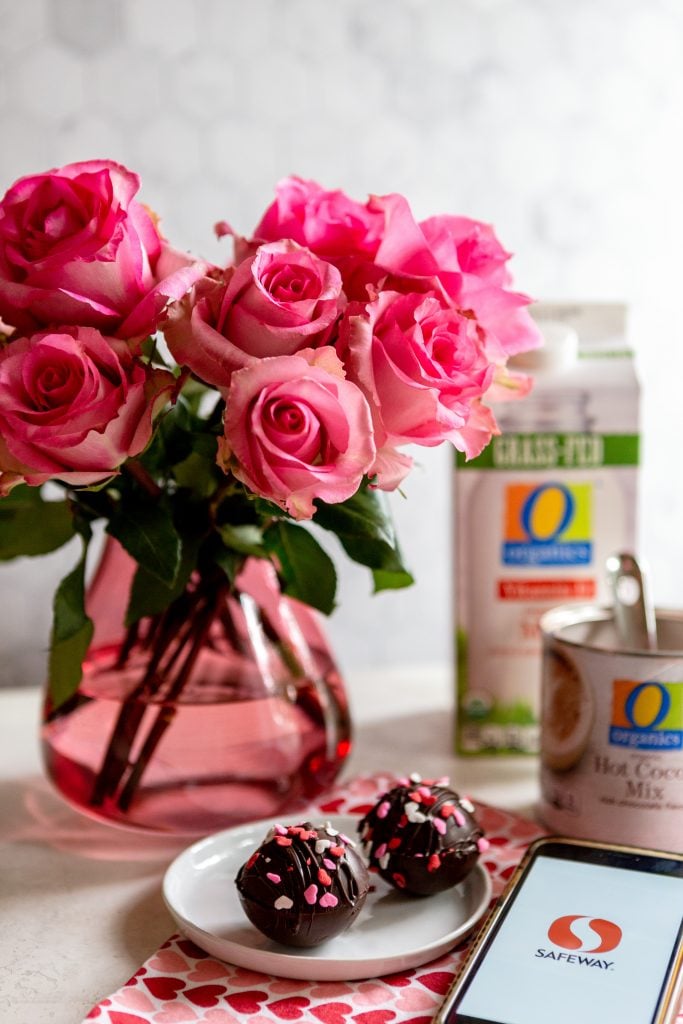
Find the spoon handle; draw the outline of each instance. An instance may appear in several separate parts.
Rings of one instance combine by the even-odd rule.
[[[654,609],[650,601],[645,576],[635,557],[627,553],[619,553],[609,557],[606,562],[607,580],[613,598],[615,626],[620,643],[624,648],[640,650],[657,650],[656,620]]]

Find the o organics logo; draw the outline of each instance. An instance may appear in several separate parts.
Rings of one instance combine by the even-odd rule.
[[[614,923],[605,919],[597,918],[591,918],[586,915],[567,915],[554,920],[548,930],[548,938],[555,945],[565,949],[590,953],[602,953],[611,951],[619,945],[622,937],[622,929]],[[595,945],[596,937],[600,941]]]
[[[539,485],[526,483],[512,484],[506,486],[504,534],[502,549],[503,564],[518,566],[526,565],[535,566],[587,565],[592,562],[591,517],[592,488],[590,484],[565,484],[558,482],[546,482]]]
[[[613,682],[612,695],[612,711],[609,732],[609,741],[611,745],[641,749],[683,749],[683,682],[637,681],[616,678]]]

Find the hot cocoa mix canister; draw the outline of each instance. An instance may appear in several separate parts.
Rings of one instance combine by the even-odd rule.
[[[551,829],[572,836],[644,846],[674,852],[683,852],[683,612],[657,611],[658,650],[626,650],[620,647],[611,609],[587,605],[555,607],[542,617],[543,653],[541,728],[541,818]]]

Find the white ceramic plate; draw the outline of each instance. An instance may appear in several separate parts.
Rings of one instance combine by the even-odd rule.
[[[401,894],[373,875],[374,888],[355,923],[344,933],[312,949],[300,949],[277,944],[258,931],[243,914],[234,881],[239,868],[262,841],[273,820],[252,823],[223,831],[197,842],[179,855],[167,870],[163,885],[164,900],[183,934],[211,955],[239,966],[284,977],[309,980],[347,980],[374,977],[419,966],[446,952],[471,931],[485,912],[491,897],[491,884],[488,873],[478,865],[461,884],[439,895],[421,898]],[[333,827],[354,837],[358,819],[349,815],[330,816]]]

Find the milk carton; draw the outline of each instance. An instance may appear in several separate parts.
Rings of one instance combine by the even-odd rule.
[[[479,457],[468,462],[458,452],[455,476],[457,705],[456,746],[461,754],[534,753],[539,750],[541,615],[551,607],[569,602],[606,602],[605,559],[615,551],[634,550],[639,450],[638,414],[639,392],[631,353],[624,343],[626,307],[618,304],[545,304],[537,305],[534,314],[547,342],[543,348],[518,358],[515,365],[534,376],[534,389],[526,399],[498,404],[494,409],[502,432]]]

